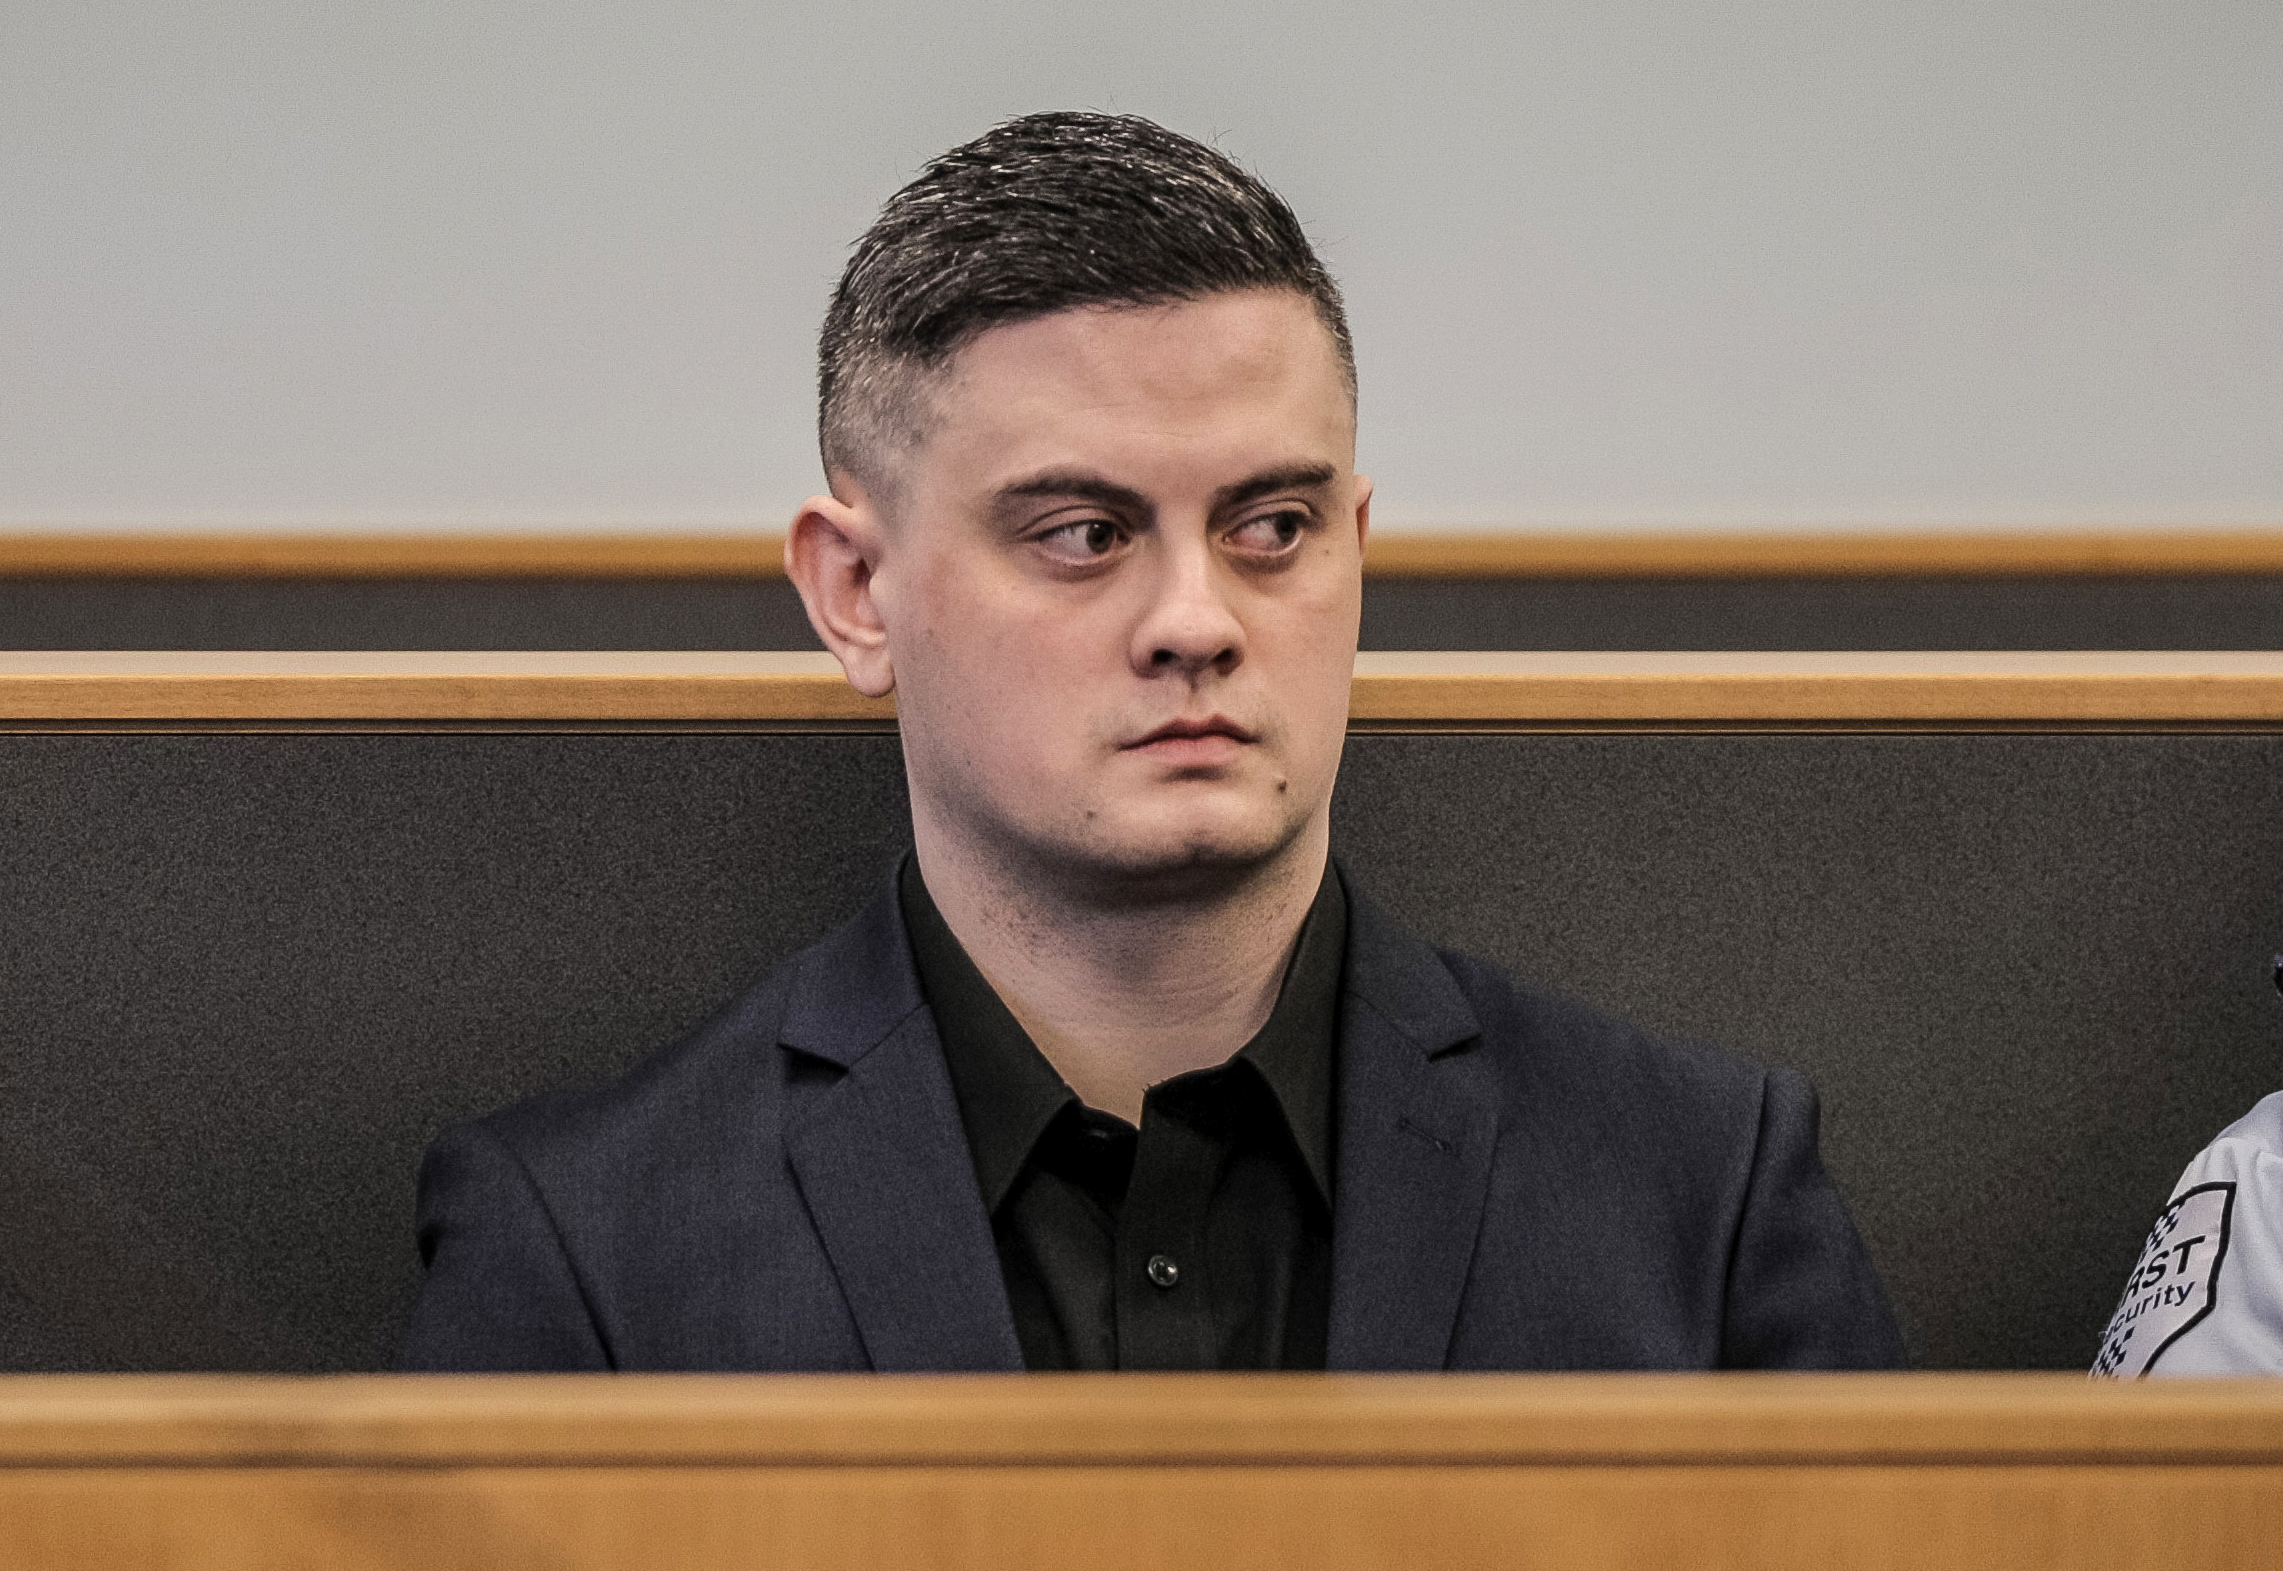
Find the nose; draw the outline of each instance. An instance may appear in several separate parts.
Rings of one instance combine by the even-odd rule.
[[[1161,549],[1151,583],[1151,600],[1135,627],[1131,656],[1138,675],[1177,675],[1194,682],[1209,672],[1225,675],[1243,662],[1246,634],[1229,596],[1235,585],[1228,568],[1217,560],[1203,529],[1176,535],[1169,531],[1160,533]]]

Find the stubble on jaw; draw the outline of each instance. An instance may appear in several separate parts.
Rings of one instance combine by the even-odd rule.
[[[1291,781],[1281,770],[1269,788],[1269,800],[1280,808],[1266,824],[1200,826],[1159,836],[1103,834],[1104,806],[1076,803],[1059,825],[1015,824],[991,808],[987,793],[974,793],[981,803],[915,802],[915,810],[956,819],[954,831],[933,837],[937,851],[968,863],[967,873],[996,890],[1009,906],[1037,904],[1093,912],[1169,912],[1220,905],[1295,852],[1307,838],[1314,814],[1291,811]]]

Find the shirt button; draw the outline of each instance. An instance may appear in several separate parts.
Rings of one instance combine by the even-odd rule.
[[[1161,1289],[1171,1289],[1178,1282],[1180,1274],[1178,1265],[1166,1255],[1158,1254],[1152,1256],[1147,1263],[1146,1270],[1151,1281]]]

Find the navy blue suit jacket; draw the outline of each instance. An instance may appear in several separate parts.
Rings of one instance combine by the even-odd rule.
[[[400,1360],[409,1370],[1014,1371],[1023,1365],[992,1234],[891,884],[858,916],[611,1088],[543,1097],[445,1132],[421,1171],[418,1228],[428,1274]],[[1804,1078],[1702,1047],[1665,1042],[1412,937],[1353,891],[1342,1009],[1330,1368],[1352,1370],[1836,1368],[1897,1366],[1904,1349],[1861,1240],[1818,1158],[1816,1098]]]

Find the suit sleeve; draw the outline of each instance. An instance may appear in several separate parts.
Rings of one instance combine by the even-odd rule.
[[[1784,1369],[1884,1369],[1904,1367],[1908,1359],[1893,1313],[1864,1244],[1818,1153],[1818,1103],[1811,1085],[1796,1072],[1777,1068],[1767,1075],[1752,1170],[1729,1267],[1721,1352],[1722,1367]]]
[[[429,1148],[419,1179],[418,1238],[427,1275],[397,1359],[403,1372],[534,1372],[607,1370],[612,1361],[547,1208],[522,1162],[501,1140],[478,1123],[450,1128]]]

